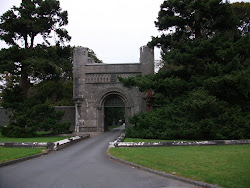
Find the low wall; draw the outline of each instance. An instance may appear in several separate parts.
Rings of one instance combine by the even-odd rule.
[[[63,118],[62,117],[62,122],[71,122],[71,129],[74,130],[75,122],[75,107],[73,106],[56,106],[55,109],[57,111],[63,111],[65,112]],[[9,120],[8,116],[6,109],[5,109],[1,107],[0,108],[0,126],[4,126],[8,125]]]

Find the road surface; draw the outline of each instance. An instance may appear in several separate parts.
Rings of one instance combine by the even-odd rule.
[[[3,188],[161,188],[165,187],[174,188],[194,188],[196,186],[159,176],[120,164],[108,159],[105,155],[106,150],[110,141],[114,141],[123,130],[118,128],[89,139],[82,141],[60,151],[52,152],[47,155],[12,165],[0,168],[0,187]]]

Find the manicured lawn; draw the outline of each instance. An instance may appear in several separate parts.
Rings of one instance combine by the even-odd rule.
[[[200,146],[178,147],[141,148],[112,148],[109,150],[110,154],[117,157],[149,168],[154,169],[168,173],[172,173],[175,172],[177,176],[179,176],[218,185],[223,187],[232,188],[243,188],[250,187],[250,145],[231,145],[229,146]]]
[[[0,147],[0,162],[2,162],[15,159],[24,157],[40,153],[44,150],[45,150],[44,148],[40,149],[28,148],[10,148]],[[0,142],[53,142],[61,140],[69,137],[56,136],[54,137],[44,137],[40,136],[31,138],[11,138],[2,136],[0,132]],[[41,135],[40,133],[39,135]]]
[[[6,161],[12,160],[24,157],[36,154],[41,153],[44,149],[25,148],[10,148],[0,147],[0,163]]]
[[[53,142],[61,140],[66,138],[70,138],[68,137],[57,136],[53,137],[42,137],[42,136],[30,138],[11,138],[2,136],[0,132],[0,142]]]

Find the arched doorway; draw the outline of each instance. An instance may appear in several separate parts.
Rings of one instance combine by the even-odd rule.
[[[120,125],[124,122],[125,122],[125,106],[124,102],[120,96],[115,94],[110,94],[112,95],[107,96],[104,102],[104,131],[108,131],[109,129],[115,126]]]
[[[96,102],[94,106],[97,110],[97,122],[98,128],[101,132],[108,131],[108,127],[104,125],[106,124],[105,123],[107,116],[105,118],[106,113],[105,112],[105,106],[108,107],[113,107],[124,108],[124,119],[125,127],[130,126],[128,119],[134,114],[139,112],[139,105],[134,106],[135,103],[134,98],[136,97],[132,98],[127,90],[121,88],[115,87],[111,87],[105,89],[98,93],[96,98],[97,98]]]

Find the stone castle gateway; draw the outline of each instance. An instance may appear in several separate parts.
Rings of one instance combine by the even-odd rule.
[[[128,117],[133,115],[141,111],[146,111],[147,106],[145,100],[146,94],[141,93],[137,88],[132,88],[130,89],[125,87],[119,82],[118,78],[121,77],[125,78],[138,75],[150,74],[154,73],[154,53],[153,49],[144,46],[140,48],[140,63],[113,64],[95,63],[93,59],[89,58],[87,49],[80,47],[74,48],[73,61],[73,77],[74,81],[73,96],[75,103],[75,131],[78,132],[96,132],[94,131],[103,132],[107,130],[107,126],[105,123],[105,107],[109,106],[120,107],[124,107],[126,125],[128,125]]]

